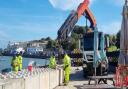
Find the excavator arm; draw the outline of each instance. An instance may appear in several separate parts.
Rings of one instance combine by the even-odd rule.
[[[65,21],[58,31],[58,35],[57,39],[59,42],[67,39],[69,34],[71,33],[75,25],[78,21],[81,16],[83,15],[89,20],[91,25],[90,26],[93,30],[96,26],[96,21],[92,13],[89,9],[88,7],[89,3],[89,0],[84,0],[84,2],[79,5],[77,9],[77,11],[72,11],[71,13]]]
[[[80,4],[77,10],[77,12],[78,20],[82,15],[86,15],[86,17],[90,22],[91,23],[90,27],[92,27],[92,28],[96,26],[96,22],[95,18],[89,8],[88,9],[89,0],[84,0],[84,2]]]

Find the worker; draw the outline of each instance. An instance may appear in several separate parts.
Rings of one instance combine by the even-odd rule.
[[[12,59],[11,62],[12,70],[16,73],[18,73],[19,66],[19,62],[17,57],[16,54],[14,54]]]
[[[71,65],[71,61],[69,56],[65,53],[64,58],[64,68],[65,76],[64,81],[64,85],[67,85],[69,81],[70,75]]]
[[[23,70],[22,69],[22,60],[23,62],[22,58],[23,60],[22,55],[22,51],[21,51],[19,52],[18,52],[17,56],[19,64],[19,71]]]
[[[51,56],[49,64],[49,68],[55,69],[56,67],[56,61],[54,52]]]

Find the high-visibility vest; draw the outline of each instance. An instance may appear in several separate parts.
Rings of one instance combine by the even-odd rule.
[[[64,57],[64,68],[66,73],[70,73],[71,67],[71,61],[70,57],[66,54]]]
[[[18,56],[19,65],[20,64],[22,64],[22,56]]]
[[[13,57],[11,63],[12,67],[18,67],[19,65],[19,61],[17,57]]]
[[[55,68],[56,64],[56,60],[54,56],[51,56],[49,64],[49,68]]]

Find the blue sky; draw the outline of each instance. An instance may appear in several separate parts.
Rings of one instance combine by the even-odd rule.
[[[71,10],[76,8],[80,2],[84,1],[82,0],[0,0],[0,47],[5,47],[9,40],[10,41],[14,42],[17,41],[25,41],[37,39],[41,39],[39,38],[50,36],[50,37],[55,39],[57,36],[57,32],[60,27],[66,18],[70,13]],[[124,3],[124,0],[90,0],[90,6],[89,6],[94,15],[96,19],[99,30],[100,30],[106,33],[115,34],[120,29],[121,19],[122,7]],[[81,17],[77,24],[80,25],[85,25],[85,21],[84,17]]]

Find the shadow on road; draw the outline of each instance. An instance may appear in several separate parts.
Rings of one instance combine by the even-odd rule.
[[[76,69],[78,68],[74,69],[72,73],[70,75],[70,81],[83,81],[88,80],[83,77],[83,70],[79,69],[79,70]]]

